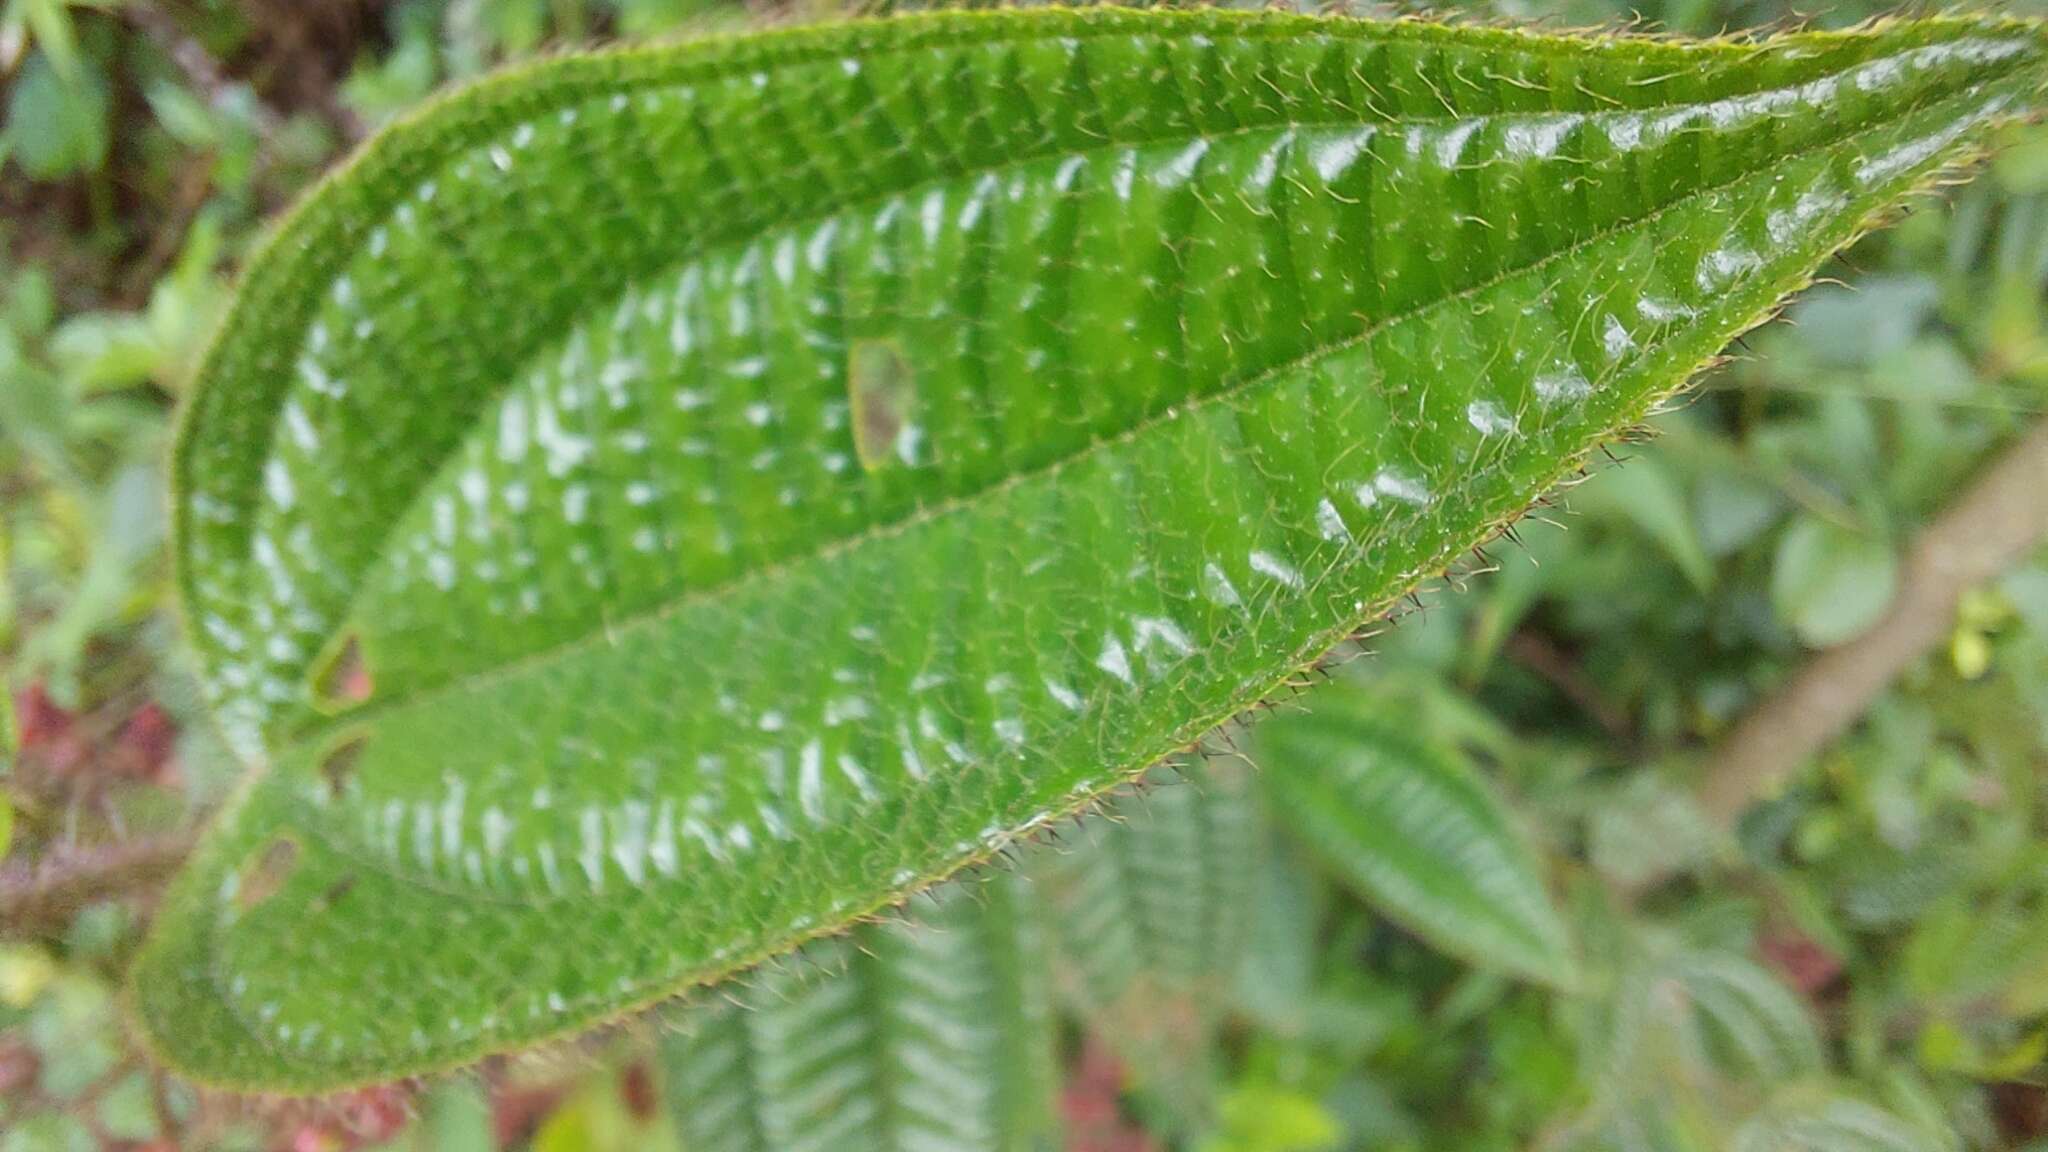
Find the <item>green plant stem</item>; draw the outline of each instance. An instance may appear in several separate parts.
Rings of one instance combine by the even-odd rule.
[[[1896,678],[1950,634],[1959,598],[1970,589],[1994,577],[2048,536],[2048,420],[2035,425],[1919,536],[1904,564],[1899,590],[1882,621],[1858,638],[1820,653],[1742,719],[1710,756],[1700,794],[1702,809],[1718,827],[1730,830],[1749,805],[1770,795],[1825,746],[1849,728]]]

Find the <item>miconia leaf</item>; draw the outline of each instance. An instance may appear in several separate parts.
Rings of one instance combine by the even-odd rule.
[[[1671,997],[1671,990],[1683,990],[1681,1003],[1661,1009],[1685,1019],[1668,1021],[1673,1030],[1702,1044],[1702,1066],[1710,1059],[1737,1074],[1779,1081],[1814,1074],[1824,1066],[1820,1037],[1804,999],[1760,966],[1743,957],[1703,950],[1682,950],[1663,959],[1644,998]]]
[[[1053,1024],[1039,916],[1030,885],[1018,874],[938,887],[901,919],[860,927],[849,937],[817,942],[744,978],[735,994],[721,989],[679,1013],[677,1032],[663,1044],[669,1106],[687,1148],[704,1152],[874,1152],[944,1148],[961,1152],[1025,1152],[1050,1146],[1055,1089]]]
[[[1637,1143],[1647,1147],[1690,1147],[1709,1137],[1709,1146],[1728,1142],[1729,1114],[1698,1108],[1700,1094],[1751,1108],[1757,1085],[1792,1087],[1781,1102],[1790,1102],[1821,1076],[1827,1064],[1819,1032],[1806,1001],[1746,954],[1699,944],[1667,929],[1612,923],[1626,935],[1606,940],[1612,984],[1607,994],[1585,998],[1580,1059],[1598,1087],[1585,1115],[1604,1136],[1590,1143],[1601,1147]],[[1600,950],[1594,924],[1585,923],[1589,954]]]
[[[1052,850],[1033,856],[1032,867],[1046,896],[1054,962],[1066,1001],[1126,1065],[1157,1127],[1199,1132],[1211,1122],[1219,1073],[1218,1031],[1244,959],[1263,851],[1258,809],[1244,765],[1225,756],[1197,755],[1175,766],[1188,777],[1180,782],[1169,768],[1155,769],[1143,792],[1119,799]]]
[[[254,261],[190,401],[174,457],[178,581],[214,711],[254,773],[171,893],[135,972],[142,1024],[165,1059],[201,1079],[246,1087],[321,1089],[446,1066],[583,1027],[732,971],[896,899],[1074,809],[1265,696],[1398,595],[1481,540],[1770,309],[1856,231],[2034,101],[2042,47],[2033,25],[1946,19],[1738,44],[1580,38],[1266,14],[1091,10],[934,14],[554,60],[489,79],[392,128],[310,198]]]
[[[1787,1100],[1775,1101],[1743,1124],[1730,1139],[1731,1152],[1937,1152],[1950,1142],[1870,1104],[1849,1096],[1816,1097],[1810,1090],[1787,1092]]]
[[[1257,808],[1243,764],[1222,756],[1201,756],[1152,772],[1140,793],[1116,799],[1101,815],[1062,837],[1057,850],[1035,854],[1031,863],[1052,908],[1054,948],[1071,977],[1074,999],[1088,1009],[1106,1007],[1139,983],[1199,990],[1220,1003],[1238,972],[1262,853]]]
[[[1573,982],[1573,963],[1567,931],[1546,890],[1541,862],[1515,829],[1505,804],[1453,751],[1424,744],[1397,732],[1387,719],[1369,718],[1337,696],[1312,713],[1271,717],[1256,729],[1258,757],[1280,818],[1382,912],[1430,943],[1478,966],[1564,986]]]

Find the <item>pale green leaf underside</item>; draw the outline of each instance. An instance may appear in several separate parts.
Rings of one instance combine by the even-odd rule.
[[[1178,1128],[1202,1131],[1218,1079],[1219,1027],[1243,958],[1263,848],[1257,805],[1244,763],[1230,756],[1203,754],[1154,771],[1140,792],[1119,798],[1048,851],[1036,852],[1028,862],[1048,909],[1054,967],[1065,999],[1095,1037],[1108,1044],[1128,1069],[1133,1088]]]
[[[164,1057],[199,1077],[238,1085],[314,1089],[448,1065],[582,1027],[788,947],[943,875],[1141,770],[1262,696],[1397,594],[1479,540],[1763,313],[1866,221],[2035,97],[2041,50],[2031,26],[1941,21],[1738,45],[1579,40],[1270,15],[1077,11],[931,15],[552,62],[487,81],[389,132],[310,200],[255,263],[189,408],[174,461],[181,589],[208,686],[229,738],[260,770],[176,885],[136,971],[140,1018]]]
[[[685,1145],[694,1152],[922,1152],[1015,1152],[1051,1146],[1055,1077],[1050,975],[1058,970],[1087,1029],[1116,1047],[1141,1091],[1191,1095],[1208,1072],[1225,992],[1240,962],[1250,880],[1257,870],[1257,813],[1242,764],[1195,760],[1183,766],[1195,779],[1183,785],[1172,768],[1155,769],[1156,786],[1119,799],[1058,844],[1028,850],[1020,868],[938,885],[885,922],[856,926],[846,937],[821,940],[736,977],[664,1015],[667,1099]]]
[[[1143,791],[1114,801],[1101,815],[1062,837],[1057,850],[1036,853],[1030,862],[1051,911],[1053,948],[1073,1002],[1083,1014],[1108,1013],[1140,984],[1205,995],[1201,1011],[1212,1016],[1220,1010],[1240,961],[1261,846],[1256,804],[1242,763],[1220,756],[1195,758],[1152,772]]]
[[[1515,829],[1507,807],[1478,775],[1443,751],[1402,736],[1395,721],[1354,712],[1363,702],[1338,698],[1311,714],[1277,717],[1258,728],[1258,756],[1281,818],[1382,912],[1433,945],[1481,967],[1563,986],[1575,981],[1568,933],[1549,896],[1540,860]]]
[[[940,887],[897,920],[858,927],[849,938],[818,941],[677,1012],[662,1048],[667,1102],[685,1147],[694,1152],[1026,1152],[1053,1146],[1054,1031],[1037,903],[1031,885],[1015,872]]]

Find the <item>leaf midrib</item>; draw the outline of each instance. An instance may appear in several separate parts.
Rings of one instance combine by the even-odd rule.
[[[1349,781],[1338,777],[1361,775],[1346,767],[1336,769],[1328,779],[1321,775],[1282,774],[1286,787],[1296,791],[1302,816],[1325,842],[1323,850],[1348,861],[1363,861],[1367,869],[1376,866],[1356,846],[1371,838],[1373,829],[1363,826],[1363,814],[1350,804]],[[1476,827],[1518,850],[1526,847],[1519,829],[1498,819],[1501,814],[1486,800],[1468,766],[1435,760],[1411,747],[1405,754],[1430,761],[1427,770],[1436,776],[1441,795]],[[1489,894],[1467,877],[1453,873],[1444,878],[1456,885],[1450,900],[1480,905],[1479,919],[1488,922],[1488,929],[1514,938],[1525,951],[1548,959],[1558,951],[1562,943],[1543,934],[1540,926],[1523,919],[1493,915]],[[1311,753],[1325,752],[1327,763],[1344,764],[1347,749],[1356,749],[1339,735],[1307,734]],[[1417,935],[1428,935],[1427,918],[1406,908],[1389,906],[1381,913]],[[1520,960],[1496,957],[1497,961],[1519,970],[1527,970]],[[1451,951],[1472,952],[1474,947],[1461,939]],[[1432,886],[1434,895],[1445,895],[1441,886]],[[1385,740],[1385,734],[1373,730],[1368,734]],[[1488,957],[1472,956],[1480,962]]]
[[[1182,416],[1237,397],[1330,356],[1369,341],[1386,329],[1517,280],[1614,236],[1643,228],[1703,197],[1717,194],[1760,176],[1782,158],[1774,157],[1718,184],[1700,186],[1643,215],[1600,230],[1555,251],[1486,280],[1375,320],[1350,336],[1320,344],[1264,370],[1148,414],[1126,428],[1033,468],[1021,470],[981,488],[920,505],[906,515],[747,570],[717,583],[684,590],[622,620],[609,620],[573,639],[488,668],[440,681],[400,698],[369,701],[362,706],[318,721],[278,746],[274,760],[281,760],[320,742],[333,731],[492,686],[649,626],[747,587],[786,579],[794,570],[834,558],[878,540],[891,539],[985,501],[995,501],[1013,488],[1057,475],[1100,454],[1121,447]],[[1989,82],[1983,81],[1906,106],[1894,117],[1839,136],[1819,147],[1831,149],[1894,125],[1900,120],[1936,105],[1969,99]],[[345,623],[359,602],[362,583],[338,617]]]

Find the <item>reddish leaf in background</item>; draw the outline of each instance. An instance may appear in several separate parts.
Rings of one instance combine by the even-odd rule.
[[[1810,937],[1790,927],[1780,926],[1765,931],[1756,944],[1765,963],[1808,999],[1816,999],[1839,979],[1843,971],[1842,961]]]
[[[300,1126],[293,1134],[289,1145],[291,1152],[342,1152],[346,1146],[341,1136],[330,1128],[324,1125],[309,1123]]]
[[[40,1060],[35,1051],[25,1042],[10,1041],[0,1047],[0,1098],[15,1099],[33,1090],[40,1077]]]
[[[76,716],[55,702],[41,682],[35,682],[21,690],[16,697],[16,720],[22,758],[25,764],[35,765],[49,775],[63,775],[75,769],[84,758],[86,749],[83,737],[76,729]]]
[[[319,1104],[320,1118],[301,1122],[293,1129],[289,1145],[292,1152],[348,1152],[387,1144],[403,1130],[411,1117],[410,1093],[401,1086],[384,1086],[346,1093]]]
[[[645,1125],[654,1121],[659,1102],[652,1073],[645,1061],[633,1063],[625,1069],[621,1077],[619,1087],[621,1098],[628,1112],[637,1121]]]
[[[1068,1152],[1157,1152],[1158,1146],[1124,1115],[1121,1102],[1125,1071],[1110,1050],[1093,1034],[1085,1040],[1083,1050],[1071,1071],[1061,1096],[1061,1114],[1068,1137]]]
[[[567,1093],[566,1085],[558,1084],[495,1088],[492,1092],[493,1132],[499,1147],[509,1148],[530,1138],[545,1118],[556,1108]]]
[[[152,782],[160,780],[175,748],[178,729],[167,712],[158,704],[152,701],[137,709],[124,724],[118,736],[111,760],[114,770],[123,777]]]
[[[1991,1092],[1993,1111],[2000,1130],[2015,1146],[2048,1135],[2048,1091],[2037,1085],[2011,1082],[1992,1085]]]
[[[378,1144],[387,1142],[397,1135],[409,1118],[409,1094],[402,1088],[388,1086],[363,1090],[345,1095],[343,1104],[345,1121],[350,1134],[365,1143]]]

